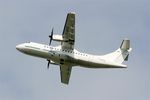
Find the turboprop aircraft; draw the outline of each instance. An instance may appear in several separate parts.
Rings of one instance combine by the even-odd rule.
[[[75,13],[73,12],[71,12],[67,14],[67,16],[64,28],[62,35],[54,35],[53,32],[53,28],[51,34],[52,35],[49,35],[50,40],[49,45],[45,44],[42,44],[33,42],[23,43],[16,46],[16,49],[25,54],[29,55],[46,59],[48,62],[47,67],[48,69],[50,64],[58,65],[60,66],[60,70],[61,82],[68,85],[70,77],[72,68],[72,67],[77,66],[79,66],[89,68],[126,68],[127,66],[123,64],[122,65],[123,61],[127,61],[128,59],[129,53],[132,49],[130,47],[130,40],[128,39],[124,39],[122,42],[121,46],[115,51],[111,53],[104,55],[94,55],[81,52],[77,51],[74,47],[75,41]],[[51,40],[60,42],[60,45],[58,46],[51,46],[51,42],[53,41]]]

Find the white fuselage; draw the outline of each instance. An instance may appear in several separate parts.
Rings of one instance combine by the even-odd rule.
[[[16,46],[17,49],[22,52],[29,55],[38,57],[43,58],[49,60],[50,60],[54,63],[53,64],[61,65],[64,64],[68,64],[74,66],[80,66],[90,68],[126,68],[126,66],[124,65],[113,62],[110,61],[106,59],[101,56],[94,55],[78,52],[78,51],[74,49],[75,50],[64,50],[66,49],[62,50],[61,47],[61,46],[54,47],[52,46],[42,44],[31,42],[27,43],[24,43]]]

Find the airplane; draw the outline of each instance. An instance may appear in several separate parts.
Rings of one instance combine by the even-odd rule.
[[[53,34],[53,29],[52,27],[51,35],[49,35],[49,40],[50,38],[49,45],[32,42],[23,43],[16,46],[16,49],[25,54],[29,55],[46,59],[48,62],[47,67],[48,69],[50,64],[51,64],[60,66],[60,70],[61,82],[64,84],[68,85],[71,73],[72,67],[77,66],[79,66],[87,68],[127,68],[127,65],[122,64],[123,62],[128,60],[129,54],[130,53],[132,49],[130,46],[130,40],[126,38],[124,39],[123,40],[120,47],[116,50],[115,51],[105,55],[94,55],[81,52],[77,51],[74,47],[75,43],[75,14],[74,12],[70,12],[69,14],[68,12],[62,35],[57,35]],[[60,42],[60,45],[56,46],[51,46],[52,39],[54,41]]]

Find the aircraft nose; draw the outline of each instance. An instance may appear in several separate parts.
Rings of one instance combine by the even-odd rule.
[[[17,45],[16,48],[17,50],[21,51],[22,47],[22,45]]]

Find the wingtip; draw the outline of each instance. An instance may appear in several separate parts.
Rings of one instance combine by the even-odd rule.
[[[75,12],[71,12],[68,14],[77,14]]]

